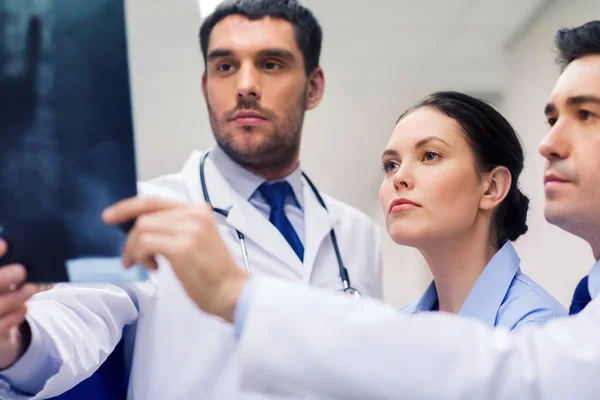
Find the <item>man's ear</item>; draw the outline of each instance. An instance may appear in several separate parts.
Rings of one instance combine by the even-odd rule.
[[[325,84],[325,80],[324,73],[321,67],[317,67],[310,75],[308,81],[308,88],[306,102],[306,109],[309,110],[313,109],[319,105],[322,99],[324,94]]]
[[[480,209],[487,210],[492,210],[498,206],[505,198],[508,194],[510,190],[512,182],[512,177],[510,171],[505,167],[499,165],[484,175],[482,179],[484,180],[484,192],[480,201]]]
[[[207,78],[206,73],[205,71],[202,75],[202,92],[206,103],[208,104],[207,93]]]

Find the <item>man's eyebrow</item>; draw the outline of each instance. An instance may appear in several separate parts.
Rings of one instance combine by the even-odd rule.
[[[283,49],[274,48],[272,49],[266,49],[259,52],[259,56],[264,57],[275,57],[284,59],[293,60],[296,58],[294,54],[291,51]],[[234,53],[233,51],[226,49],[217,49],[219,48],[209,51],[207,56],[207,60],[212,60],[216,58],[232,56]]]
[[[547,103],[544,109],[544,114],[547,115],[552,114],[556,112],[556,107],[555,105],[551,103]]]
[[[258,53],[264,57],[275,57],[285,59],[293,60],[296,58],[292,52],[287,50],[281,49],[266,49]]]
[[[216,49],[212,50],[208,53],[207,58],[208,61],[212,60],[216,58],[225,57],[233,55],[233,53],[231,50],[223,49]]]
[[[600,98],[596,96],[592,95],[582,95],[578,96],[573,96],[568,98],[567,101],[567,105],[571,106],[575,105],[579,105],[587,103],[593,103],[600,104]]]
[[[566,104],[571,107],[588,103],[592,103],[600,105],[600,97],[592,95],[580,95],[576,96],[572,96],[567,99]],[[552,103],[547,103],[544,109],[544,113],[547,115],[551,114],[556,113],[557,107]]]

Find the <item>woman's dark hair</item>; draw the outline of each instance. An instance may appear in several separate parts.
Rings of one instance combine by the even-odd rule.
[[[408,114],[417,109],[425,107],[431,108],[448,116],[457,123],[474,153],[478,168],[483,172],[488,172],[499,165],[505,167],[511,172],[512,180],[510,189],[506,197],[498,207],[495,214],[494,226],[496,230],[497,245],[502,246],[507,240],[514,241],[528,230],[526,222],[529,200],[521,191],[518,186],[518,179],[524,167],[524,154],[522,146],[516,132],[507,120],[490,105],[483,101],[462,93],[450,91],[432,93],[403,113],[398,120],[398,122]]]

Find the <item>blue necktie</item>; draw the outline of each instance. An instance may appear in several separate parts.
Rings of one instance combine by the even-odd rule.
[[[287,181],[282,181],[271,184],[265,182],[257,189],[263,196],[271,208],[269,220],[281,233],[301,260],[303,260],[304,249],[301,241],[284,211],[285,200],[290,196],[295,197],[292,189],[290,185]]]
[[[588,288],[588,275],[580,281],[575,290],[569,312],[570,315],[576,314],[585,308],[587,304],[591,301],[591,299]]]

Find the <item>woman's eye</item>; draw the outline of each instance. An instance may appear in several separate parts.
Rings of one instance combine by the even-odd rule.
[[[391,161],[387,161],[383,163],[383,167],[382,168],[384,172],[388,173],[394,170],[398,167],[398,164],[395,162]]]
[[[436,153],[431,151],[428,151],[423,154],[423,160],[429,162],[436,161],[440,156],[440,155]]]

